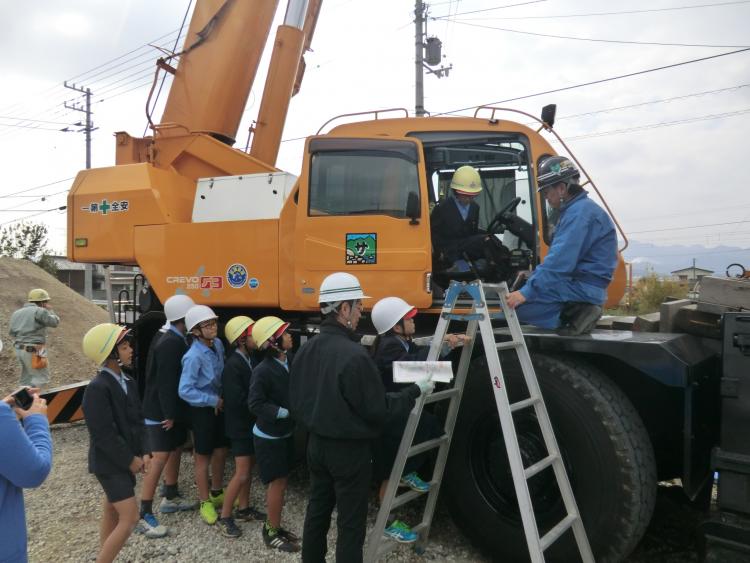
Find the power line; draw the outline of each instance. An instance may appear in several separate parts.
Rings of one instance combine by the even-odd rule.
[[[17,194],[21,194],[29,192],[38,189],[50,186],[69,181],[74,179],[74,177],[70,177],[44,184],[31,187],[7,194],[0,195],[0,198],[8,198],[16,196]]]
[[[673,121],[663,122],[614,130],[586,134],[575,136],[567,137],[566,140],[579,140],[633,132],[671,126],[692,123],[702,121],[718,119],[729,117],[733,117],[750,113],[750,107],[746,109],[723,113],[692,117]]]
[[[33,213],[29,215],[0,223],[0,226],[6,225],[21,221],[35,217],[44,214],[55,211],[62,211],[66,209],[66,206],[61,206],[59,207],[45,210]]]
[[[737,50],[679,62],[629,73],[563,87],[548,90],[536,93],[516,97],[499,101],[482,104],[484,106],[491,106],[540,96],[584,87],[637,76],[686,65],[750,51],[750,47]],[[436,116],[453,114],[469,110],[474,109],[478,106],[470,106],[450,111],[433,114]]]
[[[456,19],[452,19],[453,22],[461,25],[510,33],[549,38],[589,42],[594,42],[614,44],[660,46],[691,47],[714,48],[744,48],[748,45],[728,45],[679,43],[663,42],[651,42],[637,41],[619,40],[596,38],[587,38],[543,33],[504,28],[472,23]]]
[[[674,227],[657,229],[637,231],[631,231],[630,234],[637,234],[658,232],[699,228],[719,226],[732,225],[739,224],[750,223],[750,219],[747,220],[737,221],[717,223],[699,225],[695,225],[683,227]]]
[[[548,0],[534,0],[530,1],[524,2],[514,4],[504,5],[494,7],[475,10],[454,14],[454,16],[459,15],[463,15],[486,12],[490,11],[533,4],[535,4],[547,1]],[[442,19],[446,19],[448,16],[440,16],[436,17],[432,17],[433,20]],[[445,3],[445,2],[437,4],[431,2],[430,6],[440,5]]]
[[[719,7],[729,5],[750,3],[750,0],[740,0],[734,1],[706,4],[661,8],[637,10],[632,10],[612,12],[599,12],[576,14],[550,15],[544,16],[526,16],[482,18],[482,20],[492,19],[495,20],[513,20],[536,19],[549,19],[604,16],[615,15],[624,15],[646,13],[674,11],[701,8]],[[452,15],[455,16],[469,14],[473,12],[465,12]],[[431,19],[443,19],[448,16],[438,16]],[[438,4],[430,4],[434,6]]]
[[[27,118],[23,117],[13,117],[0,115],[0,119],[7,119],[19,121],[31,121],[41,123],[49,124],[70,125],[70,122],[64,122],[44,120]],[[1,126],[5,124],[0,124]]]

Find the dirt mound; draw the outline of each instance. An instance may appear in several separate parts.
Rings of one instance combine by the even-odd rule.
[[[49,292],[53,310],[62,318],[58,328],[48,329],[48,347],[51,379],[48,388],[89,379],[95,372],[97,366],[83,355],[81,345],[83,335],[95,324],[108,321],[109,317],[106,311],[86,299],[31,262],[4,257],[0,257],[0,334],[4,347],[0,355],[0,396],[4,396],[18,386],[20,371],[13,349],[13,342],[8,333],[8,326],[11,314],[25,304],[29,289],[42,288]]]

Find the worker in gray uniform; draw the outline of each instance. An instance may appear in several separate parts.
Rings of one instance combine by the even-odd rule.
[[[14,341],[15,354],[21,366],[21,385],[40,388],[49,382],[49,374],[46,345],[46,329],[57,327],[60,321],[59,316],[55,314],[50,305],[50,297],[47,291],[43,289],[32,289],[28,295],[28,303],[14,312],[10,319],[9,332]]]

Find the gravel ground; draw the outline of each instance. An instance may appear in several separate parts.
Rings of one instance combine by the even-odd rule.
[[[27,522],[29,534],[29,556],[32,563],[93,561],[97,550],[98,538],[98,523],[101,511],[102,492],[94,477],[86,472],[88,437],[84,424],[55,426],[52,431],[54,444],[54,464],[52,473],[43,486],[26,492]],[[216,527],[209,527],[202,522],[196,512],[160,515],[160,522],[170,528],[169,536],[162,539],[148,540],[138,534],[130,537],[117,562],[140,562],[151,561],[176,563],[212,561],[233,562],[299,561],[299,556],[271,551],[262,543],[260,523],[237,522],[244,532],[242,538],[231,540],[221,536]],[[641,544],[627,563],[698,563],[692,532],[702,515],[681,500],[681,492],[678,487],[661,487],[653,522]],[[387,561],[412,562],[429,560],[452,562],[490,562],[461,535],[444,509],[439,506],[433,526],[428,552],[423,556],[418,556],[407,547],[400,547]],[[300,469],[291,475],[284,513],[284,526],[295,532],[301,533],[306,501],[307,479],[304,470]],[[192,459],[185,454],[182,461],[180,487],[182,494],[194,499],[196,495],[192,482]],[[258,480],[251,493],[251,504],[263,506],[263,490]],[[416,513],[407,512],[402,518],[413,523],[417,518]],[[329,536],[329,547],[335,544],[335,523]],[[373,501],[369,516],[370,524],[374,523],[376,512]]]

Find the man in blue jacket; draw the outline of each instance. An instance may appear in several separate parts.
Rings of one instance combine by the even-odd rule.
[[[548,253],[542,264],[537,267],[523,287],[507,296],[508,306],[517,309],[519,320],[542,328],[560,329],[561,334],[572,335],[590,332],[601,314],[607,295],[607,290],[617,263],[617,238],[612,220],[604,210],[591,200],[579,184],[580,172],[568,158],[557,156],[548,156],[541,159],[537,172],[538,188],[551,208],[559,211],[559,217]]]

